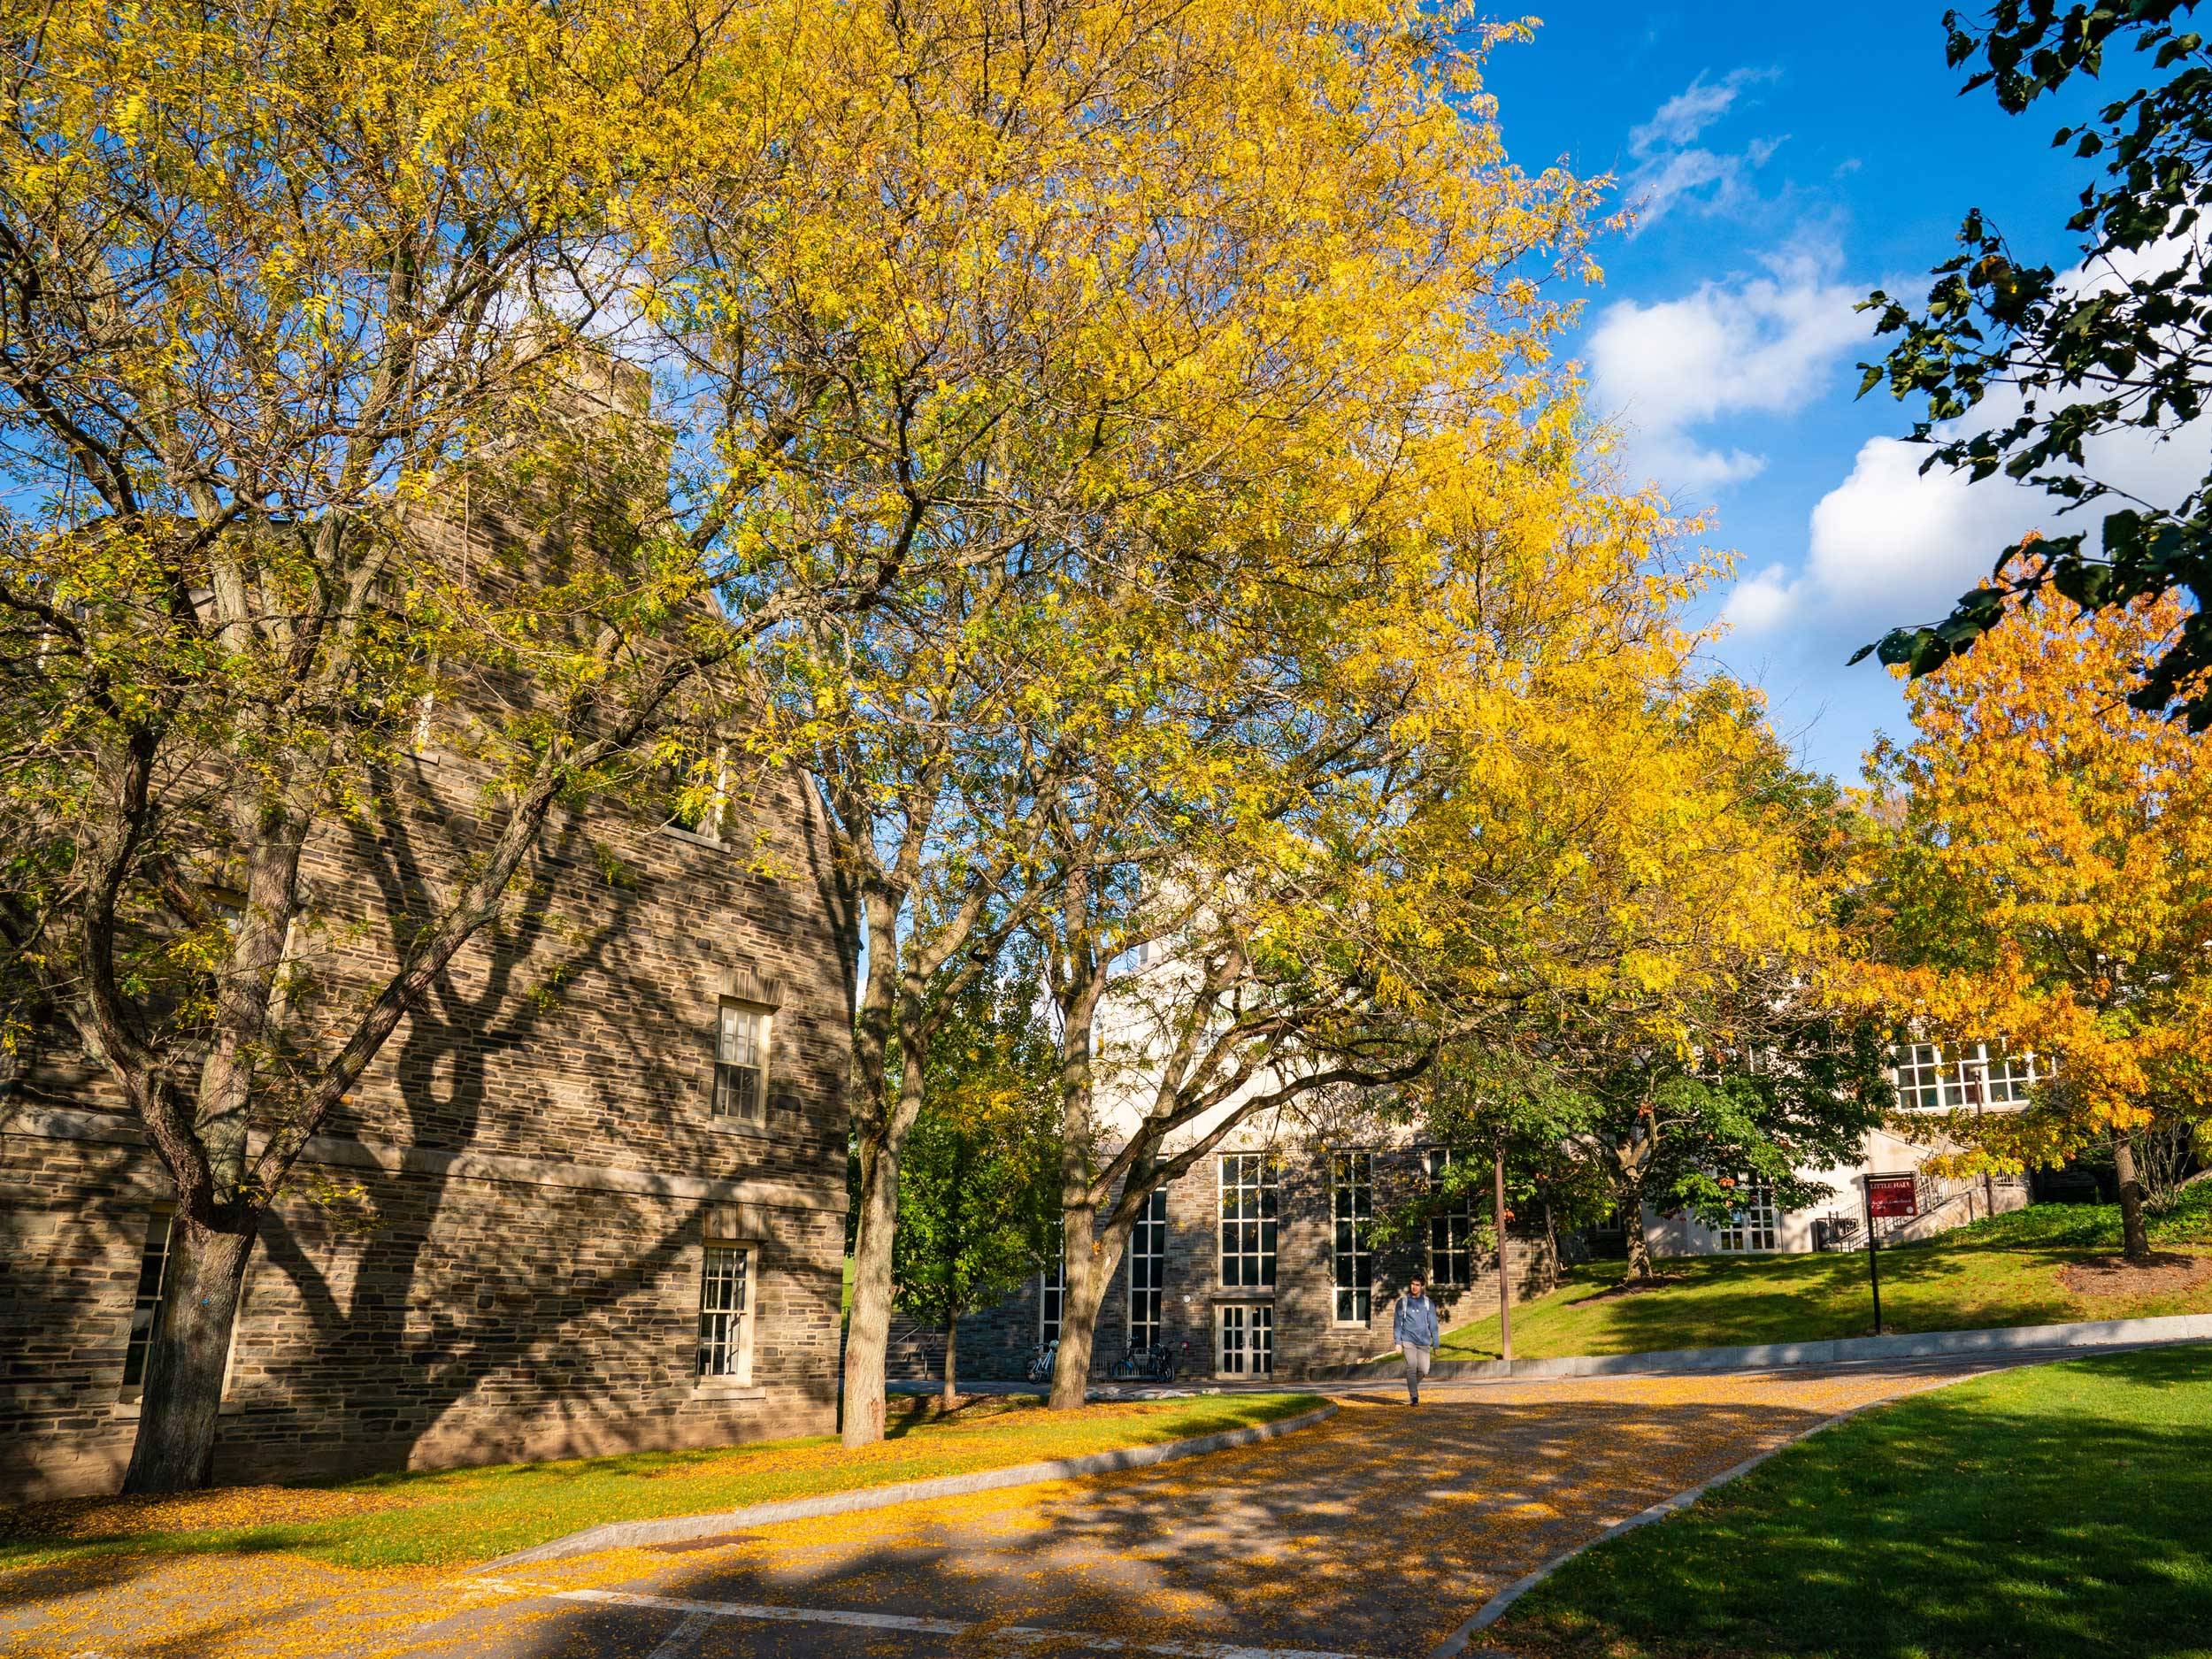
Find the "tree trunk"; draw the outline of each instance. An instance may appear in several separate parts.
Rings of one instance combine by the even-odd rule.
[[[2143,1204],[2143,1191],[2137,1167],[2131,1137],[2119,1134],[2114,1141],[2116,1171],[2118,1179],[2124,1234],[2124,1255],[2130,1263],[2147,1263],[2150,1255]]]
[[[1102,1240],[1093,1233],[1095,1211],[1087,1206],[1068,1209],[1063,1219],[1066,1268],[1059,1341],[1049,1405],[1054,1409],[1073,1409],[1084,1404],[1087,1396],[1097,1323],[1118,1250],[1111,1234]]]
[[[258,1212],[249,1210],[227,1230],[217,1230],[180,1213],[175,1220],[163,1284],[161,1310],[149,1358],[137,1432],[122,1491],[130,1494],[173,1493],[200,1489],[210,1479],[231,1336],[258,1220]]]
[[[1654,1263],[1642,1223],[1642,1202],[1640,1190],[1625,1194],[1621,1201],[1627,1254],[1627,1272],[1629,1278],[1647,1279],[1654,1277]]]
[[[897,1209],[897,1155],[886,1140],[863,1132],[859,1144],[860,1187],[855,1249],[853,1300],[848,1326],[844,1364],[841,1440],[848,1448],[873,1444],[883,1439],[886,1409],[886,1366],[893,1299],[892,1250]]]
[[[1113,1271],[1122,1264],[1122,1250],[1127,1246],[1131,1220],[1093,1233],[1098,1210],[1085,1208],[1078,1212],[1084,1244],[1080,1273],[1072,1233],[1069,1233],[1069,1286],[1060,1297],[1060,1357],[1053,1367],[1053,1410],[1071,1411],[1081,1405],[1091,1386],[1091,1359],[1109,1290],[1113,1290]]]
[[[942,1373],[942,1405],[948,1411],[955,1408],[958,1398],[956,1386],[956,1350],[958,1315],[955,1313],[948,1316],[945,1327],[945,1351]]]

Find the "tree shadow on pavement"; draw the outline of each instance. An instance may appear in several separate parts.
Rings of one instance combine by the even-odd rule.
[[[672,1598],[882,1612],[984,1624],[987,1630],[1012,1624],[1138,1641],[1208,1642],[1373,1655],[1424,1654],[1493,1593],[1558,1550],[1821,1420],[1823,1412],[1780,1403],[1655,1403],[1586,1398],[1532,1402],[1439,1396],[1415,1410],[1353,1396],[1330,1423],[1278,1442],[1084,1482],[1033,1486],[772,1528],[702,1544],[625,1588]],[[557,1616],[540,1621],[534,1646],[504,1650],[521,1659],[575,1652]],[[774,1652],[841,1652],[829,1628],[818,1648],[799,1642]]]

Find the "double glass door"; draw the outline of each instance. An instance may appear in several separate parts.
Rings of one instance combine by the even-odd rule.
[[[1231,1303],[1219,1306],[1217,1312],[1217,1373],[1225,1377],[1259,1378],[1271,1376],[1273,1354],[1273,1307],[1268,1303]]]

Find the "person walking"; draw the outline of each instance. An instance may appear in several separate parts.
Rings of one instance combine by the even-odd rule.
[[[1409,1279],[1406,1292],[1397,1299],[1394,1320],[1394,1336],[1404,1357],[1409,1406],[1418,1406],[1420,1380],[1430,1372],[1432,1352],[1439,1341],[1440,1327],[1437,1309],[1426,1295],[1425,1278],[1417,1272]]]

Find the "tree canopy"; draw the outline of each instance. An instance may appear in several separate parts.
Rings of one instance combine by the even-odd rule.
[[[2207,385],[2212,381],[2212,279],[2202,219],[2212,201],[2212,55],[2188,25],[2197,0],[2002,0],[1980,17],[1946,12],[1948,63],[1973,66],[1963,92],[1987,89],[2015,116],[2083,80],[2144,73],[2147,81],[2055,132],[2052,143],[2102,165],[2064,227],[2082,239],[2078,270],[2064,273],[2024,259],[1978,209],[1962,221],[1959,253],[1939,266],[1919,312],[1878,291],[1867,300],[1882,334],[1899,335],[1883,363],[1866,366],[1861,395],[1885,382],[1898,398],[1925,398],[1928,413],[1913,435],[1931,448],[1924,467],[1947,465],[1979,480],[1998,474],[2040,488],[2066,512],[2103,508],[2100,529],[2038,536],[1991,553],[1993,580],[1962,595],[1944,620],[1894,629],[1859,653],[1925,675],[2018,612],[2009,599],[2051,591],[2078,606],[2101,610],[2174,591],[2190,597],[2172,632],[2140,661],[2115,664],[2135,708],[2175,714],[2198,733],[2212,724],[2212,473],[2168,500],[2137,499],[2101,472],[2098,446],[2118,441],[2201,444]]]
[[[2129,670],[2172,637],[2185,611],[2174,595],[2089,611],[2048,595],[2005,601],[2014,614],[1974,652],[1909,689],[1915,736],[1875,749],[1869,771],[1888,821],[1863,902],[1871,959],[1850,971],[1862,993],[1934,1041],[2001,1041],[2055,1073],[2022,1113],[1961,1113],[1949,1131],[1982,1166],[2012,1170],[2055,1163],[2099,1139],[2142,1128],[2156,1105],[2200,1118],[2212,1106],[2201,1039],[2212,1010],[2212,763],[2185,730],[2136,706],[2117,689]],[[2132,1254],[2144,1249],[2136,1193],[2128,1193]]]

